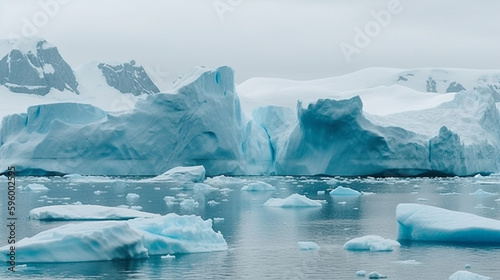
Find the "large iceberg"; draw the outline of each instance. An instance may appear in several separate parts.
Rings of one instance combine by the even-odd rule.
[[[500,117],[497,104],[500,100],[500,75],[493,71],[445,69],[410,69],[370,68],[339,77],[310,81],[255,78],[235,87],[233,70],[225,66],[214,69],[198,67],[179,79],[167,93],[157,93],[140,67],[129,64],[117,65],[93,63],[76,71],[80,93],[51,99],[50,103],[67,99],[65,103],[30,106],[25,114],[11,110],[12,106],[0,104],[0,117],[7,112],[16,113],[3,118],[0,130],[0,165],[7,166],[15,164],[21,174],[146,175],[158,175],[175,166],[204,165],[207,175],[254,175],[267,174],[290,175],[380,175],[384,176],[449,175],[468,175],[498,172],[500,165]],[[19,99],[20,107],[47,102],[42,100]],[[42,42],[40,51],[56,50]],[[76,84],[68,82],[63,87],[76,90]],[[20,70],[8,75],[20,76]],[[4,63],[11,63],[7,56]],[[19,81],[26,86],[30,83]]]
[[[427,241],[461,243],[486,243],[500,244],[500,221],[462,212],[453,211],[436,207],[424,205],[407,203],[397,205],[396,216],[398,223],[398,240],[404,240]]]
[[[212,220],[203,220],[197,216],[181,216],[172,213],[164,216],[149,218],[139,218],[127,221],[99,221],[68,224],[42,232],[30,238],[25,238],[15,243],[16,261],[20,263],[41,262],[71,262],[96,261],[137,258],[146,258],[152,255],[158,255],[220,251],[227,249],[227,243],[220,232],[215,232],[212,228]],[[0,248],[0,261],[7,261],[11,252],[10,244]]]

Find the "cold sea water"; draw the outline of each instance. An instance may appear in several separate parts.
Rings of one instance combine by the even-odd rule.
[[[336,182],[326,177],[266,177],[228,177],[208,182],[221,190],[204,193],[197,192],[187,185],[163,182],[152,183],[140,182],[140,178],[110,177],[17,177],[17,186],[25,186],[31,183],[42,184],[50,190],[39,192],[20,190],[16,193],[17,218],[16,240],[32,236],[42,231],[70,223],[66,221],[48,222],[28,219],[28,212],[35,207],[76,203],[112,206],[126,205],[143,211],[164,214],[174,212],[180,214],[194,214],[206,219],[215,219],[213,228],[222,233],[228,244],[228,251],[178,255],[169,259],[153,256],[148,259],[74,263],[16,263],[16,272],[9,272],[7,264],[0,264],[0,279],[265,279],[368,279],[356,275],[357,271],[378,272],[392,279],[446,279],[458,270],[466,270],[500,280],[500,245],[465,245],[417,242],[402,242],[402,246],[390,252],[348,251],[343,249],[344,243],[352,238],[368,235],[379,235],[385,238],[397,239],[396,206],[400,203],[418,203],[471,213],[494,219],[500,219],[500,176],[464,178],[337,178]],[[324,201],[322,207],[298,208],[280,208],[262,206],[270,198],[284,198],[294,193],[302,194],[311,199]],[[0,247],[7,244],[7,180],[0,180],[0,221],[5,224],[1,230]],[[241,191],[242,186],[258,179],[276,186],[276,191]],[[331,197],[327,191],[339,185],[365,192],[360,196]],[[316,250],[299,250],[298,241],[313,241],[321,247]],[[200,204],[182,208],[178,202],[191,197]],[[176,203],[167,205],[164,200],[165,195],[176,197]],[[126,199],[127,193],[137,193],[140,197],[132,202]],[[482,194],[476,193],[480,189],[484,190]]]

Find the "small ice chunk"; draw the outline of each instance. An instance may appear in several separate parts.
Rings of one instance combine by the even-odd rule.
[[[449,280],[488,280],[492,279],[492,278],[484,276],[467,271],[462,270],[456,272],[449,277]]]
[[[403,260],[399,261],[394,261],[394,263],[408,265],[419,265],[422,263],[415,261],[417,260]]]
[[[275,207],[287,207],[285,208],[294,207],[321,207],[322,205],[321,203],[315,200],[310,199],[305,196],[297,194],[293,194],[288,197],[283,199],[279,198],[271,198],[264,203],[264,206]]]
[[[193,188],[194,192],[199,193],[205,194],[218,190],[218,188],[216,188],[204,183],[195,183],[194,187]]]
[[[225,196],[229,195],[229,193],[233,191],[232,189],[228,188],[221,188],[223,189],[219,189],[219,191],[221,195],[225,195]]]
[[[32,184],[28,184],[25,188],[24,186],[24,191],[40,192],[47,191],[50,189],[41,184],[33,183]]]
[[[359,270],[356,272],[356,276],[361,277],[365,277],[366,275],[366,271],[364,270]]]
[[[191,211],[198,207],[199,205],[199,203],[193,199],[189,198],[188,199],[184,199],[181,203],[180,201],[180,207],[184,210]]]
[[[168,255],[161,256],[161,259],[175,259],[175,255],[174,255],[166,254]]]
[[[171,206],[175,204],[175,202],[176,198],[172,196],[165,196],[163,199],[166,203],[167,206]]]
[[[226,219],[219,217],[214,217],[213,219],[214,223],[220,223],[224,221]]]
[[[320,246],[314,242],[308,241],[300,241],[298,242],[297,242],[300,249],[301,250],[316,250],[320,248]]]
[[[330,179],[326,182],[328,185],[335,185],[339,183],[339,180],[338,180],[334,178]]]
[[[253,182],[246,185],[241,188],[242,191],[273,191],[277,189],[273,186],[267,183],[260,181],[256,181],[258,182]]]
[[[126,199],[129,203],[133,203],[137,201],[140,197],[138,194],[134,193],[129,193],[126,195]]]
[[[340,205],[345,205],[348,203],[345,201],[341,201],[337,203]]]
[[[426,198],[419,197],[421,198],[417,198],[417,201],[428,201],[428,199]]]
[[[325,191],[317,191],[317,195],[325,195]]]
[[[188,167],[180,166],[173,168],[160,175],[153,178],[146,179],[142,181],[155,182],[162,181],[185,182],[203,182],[205,179],[205,168],[201,165],[197,166],[192,166]]]
[[[466,264],[465,267],[465,269],[469,269],[467,270],[471,269],[471,265],[470,264]]]
[[[100,195],[100,194],[105,192],[99,190],[92,192],[96,195]]]
[[[388,277],[386,276],[381,274],[375,271],[373,272],[371,272],[368,276],[369,279],[385,279]]]
[[[330,195],[335,196],[357,196],[362,194],[360,192],[347,187],[345,187],[339,186],[330,192]]]
[[[216,202],[215,200],[211,200],[207,202],[208,205],[213,207],[214,206],[220,204],[220,202]]]
[[[374,235],[369,235],[361,237],[355,238],[350,240],[344,244],[344,250],[351,250],[355,251],[362,250],[367,250],[376,252],[387,251],[393,251],[395,248],[400,247],[400,243],[394,240],[384,238],[380,236]]]

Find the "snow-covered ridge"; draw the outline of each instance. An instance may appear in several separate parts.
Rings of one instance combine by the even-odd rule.
[[[152,94],[160,92],[160,91],[147,74],[142,66],[136,66],[134,59],[129,63],[125,63],[117,65],[112,65],[105,63],[100,63],[98,66],[106,80],[108,85],[117,89],[122,93],[130,93],[136,96],[143,94]]]
[[[13,49],[0,60],[0,84],[6,86],[11,92],[41,95],[45,95],[49,93],[52,88],[56,89],[60,91],[67,90],[74,93],[79,94],[78,88],[78,83],[71,68],[64,60],[55,46],[50,45],[45,41],[39,41],[33,50],[24,50],[18,47]]]

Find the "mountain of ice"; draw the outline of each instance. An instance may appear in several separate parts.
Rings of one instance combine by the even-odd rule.
[[[116,66],[94,63],[76,70],[80,85],[82,98],[52,99],[51,104],[32,105],[24,113],[16,112],[3,118],[0,130],[0,165],[5,166],[16,165],[22,174],[57,174],[74,173],[86,175],[158,175],[173,167],[203,165],[208,176],[273,174],[286,175],[397,175],[404,176],[427,175],[468,175],[498,172],[500,168],[500,90],[500,73],[490,70],[442,69],[410,69],[370,68],[339,77],[310,81],[293,81],[281,79],[255,78],[235,87],[233,69],[224,66],[213,70],[202,67],[195,68],[176,82],[167,93],[156,93],[143,69],[130,63]],[[0,113],[12,112],[8,98]],[[42,42],[39,53],[47,49],[58,51]],[[26,104],[39,104],[45,101],[30,100]]]
[[[47,95],[53,87],[59,91],[68,90],[79,95],[78,84],[72,69],[61,56],[57,48],[44,41],[38,41],[34,49],[24,49],[21,47],[15,47],[6,55],[0,61],[0,84],[6,86],[11,92],[40,95]]]
[[[131,93],[136,96],[143,94],[152,94],[160,92],[160,91],[147,74],[142,66],[136,66],[134,59],[129,63],[125,63],[118,65],[112,65],[105,63],[100,63],[98,66],[106,80],[108,85],[117,89],[123,93]]]
[[[247,154],[242,144],[244,134],[239,101],[234,89],[233,70],[228,67],[222,67],[215,70],[200,68],[194,73],[193,81],[181,86],[173,93],[155,94],[137,102],[133,111],[118,116],[105,113],[94,106],[74,103],[50,104],[30,107],[27,114],[14,115],[4,118],[0,131],[0,162],[14,164],[22,174],[32,169],[56,170],[63,173],[125,175],[158,175],[175,166],[203,165],[207,171],[207,175],[230,174],[245,174]]]

